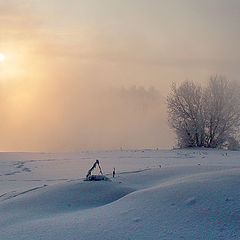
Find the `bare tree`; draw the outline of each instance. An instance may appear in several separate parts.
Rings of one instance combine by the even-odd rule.
[[[172,90],[167,99],[170,127],[174,130],[177,136],[179,147],[200,147],[202,146],[214,148],[223,146],[230,138],[232,143],[239,129],[240,123],[240,102],[239,87],[235,84],[226,80],[222,77],[215,76],[217,77],[211,77],[208,83],[207,87],[203,88],[191,81],[186,81],[178,87],[174,83],[172,86]]]
[[[175,83],[172,86],[172,90],[171,94],[167,98],[169,118],[169,122],[171,127],[175,130],[178,138],[178,142],[181,147],[200,146],[204,139],[204,132],[203,123],[204,119],[203,114],[203,97],[202,88],[194,83],[195,82],[185,81],[178,89]]]
[[[205,91],[205,100],[206,124],[206,147],[221,147],[230,139],[235,138],[239,131],[240,121],[240,102],[239,87],[236,83],[228,81],[222,77],[215,76],[210,78],[208,85]]]

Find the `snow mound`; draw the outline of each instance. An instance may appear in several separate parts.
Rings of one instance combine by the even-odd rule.
[[[179,239],[191,240],[196,239],[240,239],[240,194],[239,190],[240,182],[240,170],[238,154],[231,156],[221,155],[217,152],[209,152],[209,156],[203,152],[194,153],[188,151],[175,153],[179,162],[182,158],[183,163],[180,167],[174,162],[172,166],[150,169],[147,165],[145,169],[119,173],[112,181],[96,181],[90,182],[79,180],[66,181],[49,186],[43,185],[20,192],[8,193],[0,196],[0,221],[1,239],[6,240],[37,240],[56,239],[61,240],[86,239],[90,240],[101,239]],[[191,166],[185,159],[189,156],[194,159],[196,154],[197,158]],[[169,155],[174,153],[169,151]]]
[[[92,208],[102,206],[110,203],[135,190],[131,188],[118,183],[114,183],[107,181],[90,182],[84,181],[71,181],[66,183],[58,184],[51,186],[44,186],[10,196],[4,201],[1,203],[0,208],[1,215],[5,214],[5,221],[7,225],[21,220],[33,218],[40,218],[57,214]]]

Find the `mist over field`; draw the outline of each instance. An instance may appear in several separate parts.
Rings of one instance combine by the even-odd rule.
[[[80,1],[12,0],[8,1],[0,0],[0,53],[5,54],[5,60],[0,63],[0,125],[1,129],[0,146],[1,151],[69,151],[130,148],[170,148],[175,145],[174,137],[167,124],[166,98],[172,82],[180,83],[188,79],[204,84],[211,75],[220,74],[232,80],[238,80],[240,54],[237,50],[240,37],[238,27],[240,7],[238,1],[191,1],[185,0],[180,2],[176,0],[167,3],[163,1],[122,1],[118,0],[112,1]]]

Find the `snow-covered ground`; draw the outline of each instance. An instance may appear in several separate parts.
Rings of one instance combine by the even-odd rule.
[[[29,240],[43,240],[117,239],[240,239],[240,152],[235,152],[220,150],[190,149],[188,150],[144,150],[112,151],[69,153],[0,153],[0,239]],[[101,168],[112,181],[90,182],[83,181],[85,175],[96,159],[100,160]],[[111,174],[114,167],[116,168],[116,177],[112,179]]]

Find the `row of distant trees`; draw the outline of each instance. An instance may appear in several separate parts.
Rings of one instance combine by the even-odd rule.
[[[226,147],[229,149],[235,150],[239,149],[238,137],[240,124],[240,88],[238,84],[234,82],[231,82],[220,76],[214,76],[216,77],[211,77],[206,86],[204,87],[191,81],[186,81],[178,86],[174,83],[167,99],[167,103],[169,116],[169,123],[171,128],[175,131],[177,138],[179,147],[197,147],[220,148]]]

